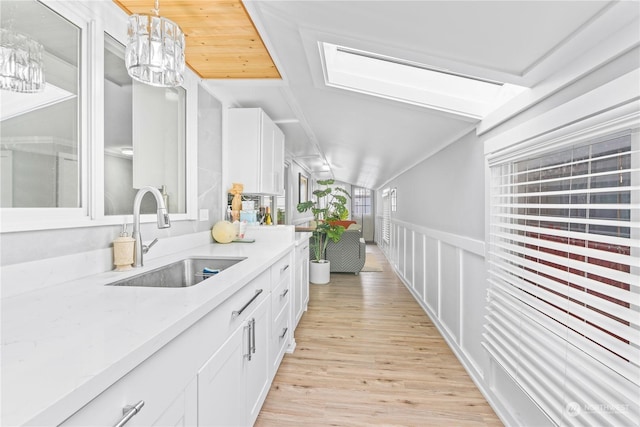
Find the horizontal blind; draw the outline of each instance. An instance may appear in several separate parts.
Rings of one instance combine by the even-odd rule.
[[[390,241],[390,213],[391,209],[390,204],[390,189],[386,189],[382,191],[383,211],[383,223],[382,227],[383,241],[388,244]]]
[[[529,157],[523,156],[491,166],[489,277],[488,306],[483,344],[490,354],[551,419],[560,425],[640,425],[640,158],[637,137],[630,132]]]

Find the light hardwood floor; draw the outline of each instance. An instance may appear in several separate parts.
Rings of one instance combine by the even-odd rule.
[[[303,316],[296,332],[297,347],[294,354],[286,354],[255,426],[359,426],[382,425],[407,426],[498,426],[502,424],[427,316],[392,270],[378,247],[367,245],[367,256],[377,257],[384,272],[363,272],[358,276],[347,274],[332,274],[329,285],[311,285],[309,309]]]

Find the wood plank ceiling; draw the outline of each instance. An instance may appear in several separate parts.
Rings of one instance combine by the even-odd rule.
[[[187,65],[202,78],[209,79],[277,79],[282,78],[241,0],[161,0],[159,6],[160,15],[176,22],[183,30],[186,40],[185,56]],[[141,13],[150,13],[154,6],[154,0],[112,0],[128,14]]]

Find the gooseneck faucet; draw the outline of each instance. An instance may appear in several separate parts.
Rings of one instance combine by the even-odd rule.
[[[150,186],[146,186],[141,188],[140,188],[135,197],[133,211],[133,229],[132,238],[135,239],[135,247],[134,252],[135,256],[134,267],[139,267],[143,266],[143,255],[157,242],[157,238],[148,246],[142,244],[142,240],[140,232],[140,215],[141,203],[144,195],[149,191],[155,198],[157,206],[157,225],[159,229],[171,227],[169,216],[162,195],[158,189]]]

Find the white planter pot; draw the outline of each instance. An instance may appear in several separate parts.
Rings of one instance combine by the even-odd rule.
[[[323,262],[310,261],[309,273],[310,277],[309,279],[311,283],[316,284],[325,284],[329,283],[330,279],[330,262],[326,260]]]

